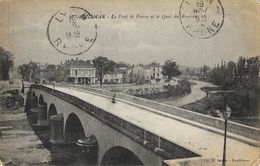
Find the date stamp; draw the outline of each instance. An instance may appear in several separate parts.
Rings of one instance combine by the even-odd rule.
[[[97,36],[97,25],[94,21],[93,16],[86,10],[82,8],[78,7],[71,7],[66,10],[56,12],[49,21],[47,29],[47,36],[49,41],[54,48],[61,53],[68,55],[79,55],[83,53],[88,51],[94,44],[96,40]]]
[[[179,14],[180,21],[183,28],[190,36],[200,39],[207,39],[213,36],[219,32],[224,23],[224,9],[222,5],[220,0],[183,0],[180,7]]]

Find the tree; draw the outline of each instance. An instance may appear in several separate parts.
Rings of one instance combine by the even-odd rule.
[[[99,75],[100,85],[101,86],[102,86],[103,74],[106,74],[110,72],[113,72],[117,65],[117,63],[105,57],[100,56],[94,59],[93,60],[94,67],[96,68],[96,75]]]
[[[207,75],[210,70],[210,67],[205,65],[202,67],[202,73],[205,77]]]
[[[226,85],[225,86],[229,87],[233,87],[232,86],[235,80],[236,76],[236,63],[232,61],[229,61],[226,68],[225,77],[225,83]]]
[[[39,68],[39,67],[36,62],[31,62],[33,61],[29,62],[30,75],[29,80],[30,81],[35,81],[39,78],[36,77],[39,76],[39,71],[40,73]]]
[[[29,62],[28,64],[23,64],[19,66],[18,67],[18,71],[21,75],[23,80],[29,81],[36,80],[37,78],[37,76],[36,76],[38,73],[39,72],[38,68],[39,68],[36,62],[31,62],[33,61]]]
[[[121,61],[117,63],[117,67],[130,67],[130,64],[128,64],[122,61]]]
[[[239,59],[237,63],[237,72],[238,80],[241,82],[245,76],[246,72],[245,66],[246,64],[246,59],[243,57],[239,57]]]
[[[168,77],[168,79],[172,79],[173,76],[177,76],[181,75],[181,72],[179,71],[179,67],[176,62],[175,62],[171,60],[166,60],[163,66],[162,67],[162,73],[163,75]]]
[[[209,81],[217,85],[224,90],[235,90],[233,96],[229,94],[227,98],[231,103],[232,101],[232,106],[236,108],[237,116],[250,116],[254,115],[259,114],[257,106],[260,97],[259,76],[259,56],[247,58],[243,57],[239,57],[238,62],[236,63],[232,61],[228,62],[227,65],[222,61],[220,66],[215,67],[209,74]]]
[[[14,62],[12,61],[14,60],[13,55],[11,52],[7,51],[6,51],[2,48],[0,46],[0,80],[5,80],[9,79],[9,71],[11,67],[13,67]]]
[[[22,83],[23,85],[23,80],[26,80],[26,76],[28,76],[29,71],[30,73],[29,66],[28,64],[24,64],[19,66],[18,67],[18,72],[22,77]]]
[[[57,73],[56,66],[52,64],[49,64],[46,69],[48,71],[46,72],[48,81],[51,82],[55,80],[57,79],[55,79],[57,75]]]

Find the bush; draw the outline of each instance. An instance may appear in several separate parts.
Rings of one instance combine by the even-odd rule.
[[[174,85],[176,86],[172,85],[168,84],[169,85],[164,85],[163,87],[166,91],[168,97],[173,97],[177,96],[191,93],[191,83],[187,80],[180,80],[179,82],[178,80],[178,85]]]

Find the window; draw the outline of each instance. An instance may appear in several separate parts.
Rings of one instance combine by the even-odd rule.
[[[77,77],[78,72],[77,74],[77,70],[75,70],[75,74]]]

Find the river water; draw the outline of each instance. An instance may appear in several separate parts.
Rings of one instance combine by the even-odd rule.
[[[181,106],[191,103],[195,102],[204,98],[205,96],[206,98],[206,93],[202,90],[200,89],[203,87],[217,87],[211,83],[200,81],[193,80],[191,81],[197,83],[191,87],[191,92],[190,94],[179,97],[170,98],[164,99],[158,99],[154,100],[156,101],[178,107]]]
[[[50,166],[63,165],[78,166],[87,164],[84,154],[75,144],[68,145],[52,146],[49,142],[49,129],[34,131],[31,125],[31,120],[22,109],[17,110],[7,111],[3,112],[1,109],[0,116],[0,130],[2,134],[0,138],[0,159],[4,165],[43,165]]]
[[[84,155],[79,148],[74,145],[51,146],[48,141],[49,139],[49,129],[45,130],[39,131],[34,130],[31,124],[32,120],[31,117],[26,114],[23,106],[15,107],[7,109],[4,102],[6,98],[3,92],[7,90],[21,89],[21,81],[16,81],[13,85],[9,85],[8,81],[0,81],[0,97],[1,101],[0,108],[0,166],[5,165],[9,165],[13,166],[20,165],[44,165],[48,166],[63,165],[86,165],[86,163]]]

